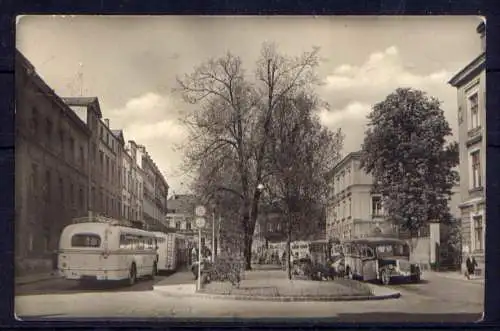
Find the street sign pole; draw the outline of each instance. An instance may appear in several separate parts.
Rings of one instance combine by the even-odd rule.
[[[201,227],[198,227],[198,248],[199,246],[198,255],[198,262],[199,260],[198,267],[197,288],[197,290],[198,292],[201,288],[201,243],[202,245],[201,238]]]
[[[202,260],[201,262],[202,254],[202,240],[201,242],[202,229],[205,225],[205,221],[204,217],[206,212],[205,206],[200,205],[195,208],[195,213],[197,217],[196,221],[196,225],[198,228],[198,269],[197,286],[197,290],[198,292],[201,288],[201,276]]]

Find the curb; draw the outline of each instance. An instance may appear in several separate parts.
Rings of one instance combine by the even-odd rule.
[[[401,297],[401,292],[393,291],[390,293],[367,296],[363,295],[357,296],[293,296],[277,297],[263,296],[214,294],[207,293],[187,292],[169,291],[168,288],[178,287],[176,284],[171,286],[154,286],[153,289],[158,292],[174,297],[194,297],[208,299],[221,299],[230,300],[253,301],[293,302],[316,302],[320,301],[325,302],[354,301],[374,301],[392,299],[396,299]]]
[[[46,275],[46,276],[33,279],[25,280],[15,280],[15,284],[16,286],[20,286],[30,284],[41,282],[54,279],[62,279],[63,277],[56,274],[49,274],[51,275]]]

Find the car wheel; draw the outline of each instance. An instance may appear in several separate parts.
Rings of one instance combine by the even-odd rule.
[[[388,271],[384,269],[383,269],[380,274],[380,280],[383,285],[389,285],[390,283],[390,276]]]

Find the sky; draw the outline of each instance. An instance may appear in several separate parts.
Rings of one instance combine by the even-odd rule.
[[[441,100],[445,116],[457,137],[457,91],[446,82],[480,53],[480,41],[476,29],[482,18],[475,16],[366,16],[362,17],[350,16],[245,16],[58,16],[25,16],[18,18],[16,33],[16,46],[34,65],[38,73],[60,97],[79,96],[98,96],[104,118],[109,118],[111,129],[123,129],[125,138],[144,145],[170,185],[170,193],[186,193],[189,187],[189,178],[181,169],[183,153],[179,148],[188,138],[180,120],[189,108],[172,90],[176,85],[176,77],[193,71],[194,67],[211,58],[222,56],[229,51],[240,56],[247,71],[253,70],[263,42],[275,42],[281,52],[294,57],[316,46],[320,48],[321,63],[317,71],[323,83],[317,90],[319,96],[329,103],[331,109],[319,111],[322,124],[334,130],[340,128],[346,133],[343,155],[360,149],[367,121],[366,117],[374,104],[381,101],[398,87],[411,87],[420,89]]]

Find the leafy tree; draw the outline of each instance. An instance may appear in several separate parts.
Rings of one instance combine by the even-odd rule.
[[[177,91],[181,93],[185,101],[197,106],[184,122],[190,130],[189,144],[184,147],[186,151],[186,170],[199,171],[202,166],[204,175],[211,175],[198,177],[199,181],[208,181],[203,186],[216,190],[231,193],[240,199],[240,223],[243,234],[242,244],[245,257],[246,268],[251,269],[251,249],[261,192],[259,186],[265,179],[266,148],[269,139],[268,135],[272,126],[273,114],[279,102],[293,93],[309,90],[316,81],[314,70],[318,63],[317,48],[296,57],[291,57],[279,54],[273,44],[264,44],[260,57],[256,64],[254,80],[245,74],[240,58],[230,53],[218,59],[212,59],[196,67],[193,72],[179,79]],[[220,179],[229,173],[231,181],[215,182],[214,178]]]
[[[331,191],[329,185],[332,181],[332,170],[339,159],[343,141],[343,136],[340,130],[333,132],[322,126],[314,112],[318,107],[319,101],[314,94],[301,93],[281,101],[274,114],[273,127],[269,134],[270,140],[267,152],[268,159],[266,164],[268,176],[266,195],[272,205],[282,211],[287,244],[286,248],[287,256],[290,256],[290,243],[300,235],[318,231],[314,223],[323,217],[324,210]],[[288,276],[291,280],[291,272],[290,259],[287,259]]]
[[[401,229],[414,234],[430,221],[449,222],[451,218],[448,202],[452,194],[452,188],[458,181],[458,173],[454,169],[458,164],[458,146],[456,142],[447,143],[446,139],[452,132],[441,108],[441,102],[421,91],[409,88],[399,88],[373,107],[372,111],[368,116],[369,122],[362,147],[362,167],[374,177],[374,190],[382,195],[384,208],[391,219]]]

